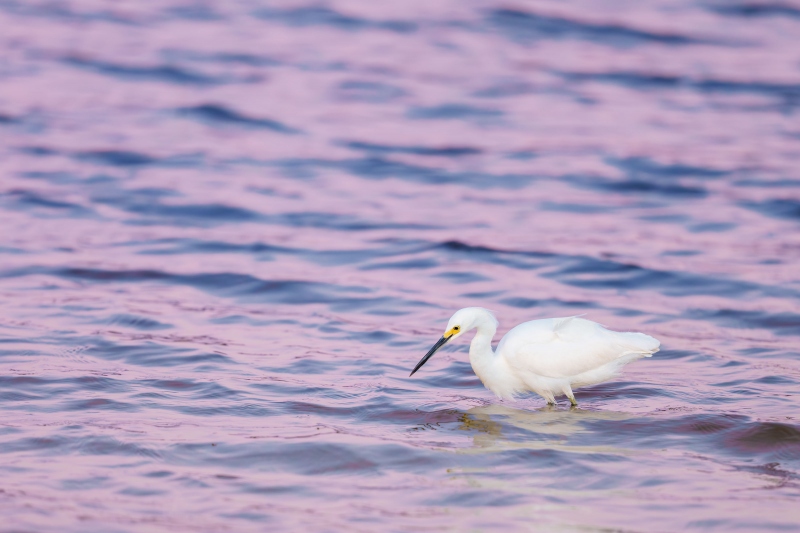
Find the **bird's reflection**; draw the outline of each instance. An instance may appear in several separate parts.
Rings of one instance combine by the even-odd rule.
[[[537,449],[559,449],[581,453],[628,453],[624,450],[605,446],[591,446],[570,444],[570,437],[593,430],[588,426],[594,421],[621,421],[635,417],[635,415],[622,412],[598,411],[583,409],[579,407],[566,408],[555,406],[545,406],[536,410],[525,410],[498,404],[473,407],[460,415],[458,430],[473,432],[474,447],[471,451],[476,453],[520,448]]]

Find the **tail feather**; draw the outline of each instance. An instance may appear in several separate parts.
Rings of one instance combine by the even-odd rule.
[[[637,332],[626,332],[618,334],[623,336],[625,345],[633,352],[646,354],[645,356],[649,357],[660,349],[660,341],[646,334]]]

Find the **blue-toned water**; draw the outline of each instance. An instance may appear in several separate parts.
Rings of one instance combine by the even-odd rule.
[[[3,531],[626,531],[794,531],[800,524],[800,4],[740,1],[334,2],[199,1],[133,2],[0,0],[0,506]],[[662,352],[628,366],[619,379],[575,392],[580,408],[549,407],[535,394],[514,402],[499,402],[479,383],[466,359],[467,342],[443,350],[411,379],[408,372],[441,334],[453,310],[475,304],[495,310],[502,334],[525,319],[582,314],[615,330],[647,332],[662,341]]]

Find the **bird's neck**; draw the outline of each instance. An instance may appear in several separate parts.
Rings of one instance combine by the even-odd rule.
[[[476,374],[486,384],[486,378],[490,376],[495,359],[491,344],[496,330],[496,326],[489,323],[483,323],[477,327],[477,333],[471,342],[469,352],[471,365]]]

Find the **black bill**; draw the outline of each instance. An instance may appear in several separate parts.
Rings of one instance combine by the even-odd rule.
[[[414,373],[418,370],[433,356],[435,352],[445,344],[450,338],[442,336],[421,360],[420,360],[411,373],[409,377],[413,376]]]

